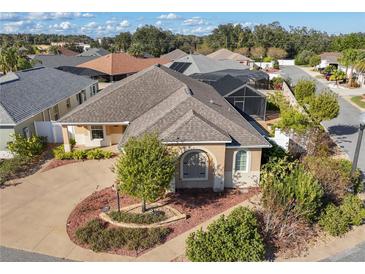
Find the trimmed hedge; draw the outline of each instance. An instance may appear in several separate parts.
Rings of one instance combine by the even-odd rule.
[[[264,259],[265,249],[264,243],[262,238],[258,231],[258,223],[255,214],[247,208],[239,207],[226,217],[222,216],[216,221],[209,225],[205,232],[201,229],[190,234],[187,240],[187,245],[186,254],[189,260],[196,262],[222,262],[245,261],[261,261]]]
[[[333,204],[329,204],[325,209],[319,221],[319,225],[328,233],[333,236],[339,236],[344,234],[350,230],[351,226],[361,225],[365,219],[365,209],[363,201],[358,197],[354,195],[349,194],[344,198],[343,202],[340,206],[336,206]]]
[[[139,213],[123,212],[113,211],[108,214],[112,220],[119,222],[127,223],[144,224],[150,224],[159,222],[167,219],[167,217],[163,211],[157,211],[145,213]]]
[[[94,219],[89,222],[83,227],[79,228],[76,232],[76,238],[83,244],[89,245],[94,252],[107,251],[112,249],[125,248],[138,252],[138,251],[150,248],[164,241],[170,232],[170,229],[166,228],[108,228],[106,223],[103,222],[99,219]]]
[[[105,151],[97,148],[98,149],[86,150],[74,150],[70,152],[65,152],[64,149],[63,145],[61,145],[54,149],[53,150],[53,154],[56,159],[61,160],[71,160],[69,159],[79,160],[90,159],[88,160],[95,159],[108,159],[112,157],[113,153],[109,151]]]

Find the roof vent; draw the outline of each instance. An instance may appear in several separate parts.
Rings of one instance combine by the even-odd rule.
[[[157,67],[161,67],[161,64],[157,63],[159,64],[156,64]]]
[[[0,77],[0,84],[3,84],[11,82],[18,80],[19,80],[19,76],[17,74],[13,72],[10,72],[6,74],[5,75]]]
[[[210,104],[214,104],[214,100],[212,99],[210,99],[209,102]]]
[[[188,87],[186,87],[185,90],[186,94],[190,96],[194,95],[193,94],[192,90]]]

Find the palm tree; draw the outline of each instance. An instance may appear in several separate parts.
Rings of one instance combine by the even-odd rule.
[[[347,67],[350,67],[349,81],[348,82],[349,87],[351,87],[353,80],[353,73],[354,67],[359,61],[361,54],[362,53],[358,50],[352,49],[348,49],[342,52],[342,56],[340,59],[340,63]]]
[[[359,61],[355,64],[355,69],[359,72],[365,72],[365,52],[362,52],[360,55]]]

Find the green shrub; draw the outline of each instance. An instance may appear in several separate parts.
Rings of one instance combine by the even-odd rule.
[[[296,57],[295,58],[295,65],[308,65],[310,61],[310,58],[315,55],[315,53],[311,51],[307,50],[303,50],[302,52],[298,53]]]
[[[348,220],[350,225],[354,225],[357,226],[362,224],[365,218],[365,210],[364,203],[358,196],[350,194],[348,194],[344,199],[342,204],[340,207],[342,213]]]
[[[278,60],[274,60],[273,63],[273,68],[276,69],[280,69],[279,63]]]
[[[329,204],[325,209],[318,222],[321,227],[332,236],[339,236],[345,234],[349,229],[349,223],[347,217],[343,215],[339,208],[332,204]]]
[[[340,107],[337,99],[337,95],[332,92],[333,91],[328,90],[324,90],[318,95],[310,97],[306,102],[308,104],[308,108],[307,108],[309,115],[314,122],[319,125],[323,121],[334,119],[338,116]]]
[[[61,145],[52,150],[52,152],[54,156],[57,160],[68,160],[73,159],[73,153],[71,152],[66,152],[64,151],[64,147],[65,146]]]
[[[274,60],[272,58],[267,56],[268,57],[264,57],[263,60],[263,62],[271,62]]]
[[[79,160],[86,159],[87,155],[87,152],[83,150],[76,150],[72,152],[72,158],[76,160]]]
[[[159,222],[167,219],[167,217],[163,211],[156,211],[152,212],[140,213],[122,212],[114,211],[108,214],[111,218],[113,220],[119,222],[129,223],[144,224],[150,224]]]
[[[12,178],[21,170],[26,166],[29,161],[29,157],[24,157],[16,156],[13,158],[0,160],[0,185],[5,183],[7,181]]]
[[[192,261],[197,262],[222,262],[245,261],[260,261],[264,259],[265,247],[261,236],[258,231],[258,227],[257,220],[253,212],[248,209],[243,207],[239,207],[233,211],[228,217],[223,216],[208,226],[207,231],[199,230],[190,234],[187,240],[186,256]]]
[[[272,87],[276,90],[282,90],[283,86],[284,79],[281,77],[274,77],[271,81],[271,83]]]
[[[76,230],[76,238],[83,244],[88,244],[93,251],[97,252],[120,248],[126,248],[130,250],[138,251],[152,247],[164,241],[167,236],[170,232],[170,229],[166,228],[125,228],[107,228],[105,223],[104,223],[99,219],[94,219],[89,222],[83,227]]]
[[[311,126],[311,124],[307,116],[299,111],[292,107],[289,107],[285,108],[281,108],[280,111],[281,112],[280,119],[275,125],[275,127],[285,130],[292,130],[299,134],[304,134]]]
[[[91,160],[94,159],[100,159],[104,158],[104,154],[102,150],[100,149],[94,149],[87,151],[87,159]]]
[[[320,64],[321,62],[321,57],[318,55],[314,55],[310,57],[309,60],[309,65],[312,67],[314,67]]]
[[[33,136],[29,138],[26,138],[19,134],[14,134],[11,136],[13,140],[9,142],[8,141],[7,147],[9,151],[16,155],[24,157],[33,157],[37,155],[41,154],[45,147],[46,143],[46,138],[43,137]]]
[[[359,185],[361,185],[361,175],[358,170],[355,175],[351,178],[351,161],[343,159],[335,159],[328,157],[308,157],[308,156],[303,159],[303,163],[305,167],[319,182],[322,186],[324,190],[324,195],[327,202],[331,202],[337,204],[339,204],[348,192],[352,190],[356,193],[360,189]]]
[[[314,96],[316,89],[316,85],[314,81],[308,80],[306,80],[302,79],[304,80],[299,80],[296,84],[294,88],[294,94],[299,104],[302,104],[300,105],[306,104],[311,97]]]
[[[70,144],[72,148],[76,145],[76,140],[74,138],[70,138]]]
[[[262,167],[260,185],[262,192],[262,201],[264,208],[269,209],[276,210],[281,212],[294,211],[296,215],[309,221],[314,221],[321,206],[321,200],[323,196],[323,189],[316,179],[300,165],[296,162],[290,162],[285,158],[283,159],[273,159]]]
[[[291,156],[282,148],[273,141],[269,139],[266,140],[273,146],[270,148],[264,148],[262,151],[262,164],[264,164],[268,163],[271,159],[276,158],[282,158]]]

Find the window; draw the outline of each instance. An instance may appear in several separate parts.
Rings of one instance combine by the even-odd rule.
[[[243,111],[244,109],[244,101],[245,103],[244,97],[235,97],[234,100],[234,106],[238,109]]]
[[[192,151],[194,152],[189,152],[183,157],[182,162],[182,178],[185,179],[203,179],[203,180],[207,179],[208,175],[208,160],[206,155],[202,152],[196,151]]]
[[[247,152],[243,150],[241,150],[237,152],[235,158],[235,171],[247,171]]]
[[[91,126],[91,135],[92,139],[103,139],[104,137],[103,126]]]
[[[76,95],[78,103],[81,104],[85,101],[86,101],[87,97],[86,99],[86,92],[87,91],[83,90],[81,92]]]
[[[66,101],[66,105],[67,109],[70,109],[71,107],[71,100],[69,97]]]

